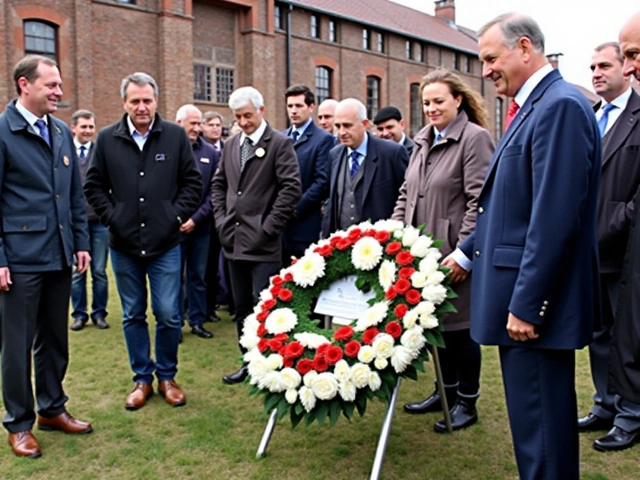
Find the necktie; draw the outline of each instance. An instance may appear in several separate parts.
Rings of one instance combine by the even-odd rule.
[[[292,136],[294,144],[296,143],[299,137],[299,132],[296,130],[295,129],[292,133]]]
[[[603,114],[598,122],[598,127],[602,138],[605,134],[608,122],[609,116],[609,112],[616,108],[616,106],[609,103],[603,107]]]
[[[244,169],[249,158],[250,154],[253,144],[252,140],[248,137],[246,137],[244,143],[242,144],[241,151],[241,163],[240,168],[241,174]]]
[[[520,108],[518,104],[517,104],[513,99],[509,105],[509,106],[505,122],[505,126],[504,131],[506,131],[509,127],[512,121],[515,117]]]
[[[39,131],[40,136],[44,139],[48,146],[51,146],[50,138],[48,128],[46,123],[42,119],[38,119],[35,123]]]
[[[81,159],[85,159],[86,157],[86,152],[85,154],[86,147],[83,145],[82,144],[79,148],[80,152],[79,157]]]
[[[441,134],[439,133],[438,133],[435,138],[435,140],[434,145],[435,145],[441,142],[443,138]]]
[[[354,151],[351,154],[351,158],[350,175],[352,179],[356,174],[358,170],[359,166],[359,158],[360,154],[358,152]]]

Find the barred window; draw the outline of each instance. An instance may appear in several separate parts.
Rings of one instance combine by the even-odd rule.
[[[228,103],[229,96],[230,96],[234,89],[234,69],[226,68],[216,68],[216,103]]]
[[[320,21],[318,16],[316,15],[311,15],[310,20],[311,37],[315,38],[319,38],[321,37],[320,30]]]
[[[47,23],[39,21],[30,20],[24,22],[24,46],[25,54],[37,54],[42,55],[57,61],[57,28]]]
[[[317,104],[321,103],[325,100],[331,97],[331,84],[332,70],[327,67],[320,66],[315,68],[315,82],[316,90],[315,95]]]
[[[209,66],[200,64],[194,64],[193,76],[194,78],[194,100],[211,101],[211,74]]]
[[[329,24],[329,41],[334,43],[337,42],[337,35],[336,22],[330,19]]]
[[[365,28],[362,33],[362,45],[363,49],[368,50],[370,50],[370,32],[369,30]]]
[[[380,85],[381,79],[375,76],[366,76],[366,97],[367,115],[369,119],[373,119],[378,111],[380,107]]]
[[[410,118],[411,122],[410,129],[410,134],[413,138],[423,126],[424,120],[422,106],[422,102],[419,83],[412,83],[410,86]]]
[[[384,36],[382,33],[378,33],[377,36],[377,52],[380,53],[384,53],[385,51],[385,47]]]
[[[406,51],[406,58],[409,60],[413,60],[413,43],[411,40],[407,40],[406,43],[405,47]]]
[[[277,30],[285,30],[285,25],[283,13],[281,6],[277,5],[276,4],[274,11],[274,28]]]

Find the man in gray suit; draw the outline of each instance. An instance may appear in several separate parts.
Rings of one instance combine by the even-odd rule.
[[[589,350],[592,376],[596,390],[592,411],[578,421],[580,431],[610,430],[609,434],[594,441],[594,449],[601,451],[617,450],[631,447],[636,434],[640,432],[640,405],[620,399],[616,402],[615,396],[608,392],[608,372],[612,330],[614,325],[624,257],[634,208],[634,198],[640,182],[640,164],[637,150],[626,147],[640,144],[640,97],[629,87],[629,78],[623,75],[623,59],[619,45],[613,41],[596,47],[591,64],[593,88],[604,100],[595,107],[603,145],[601,180],[597,206],[598,236],[600,259],[600,277],[602,304],[602,315]]]

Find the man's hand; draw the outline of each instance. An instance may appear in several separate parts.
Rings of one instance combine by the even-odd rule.
[[[180,232],[183,233],[187,233],[185,234],[191,233],[194,229],[196,225],[194,221],[190,218],[190,219],[183,223],[180,227]]]
[[[9,268],[7,267],[0,267],[0,291],[9,291],[9,287],[12,283]]]
[[[527,341],[532,339],[536,339],[540,336],[535,331],[535,325],[531,324],[517,317],[511,313],[508,314],[508,322],[506,328],[510,338],[516,341]]]
[[[76,269],[77,273],[81,274],[85,272],[88,268],[90,264],[91,260],[90,254],[86,251],[77,251],[76,254]]]
[[[450,269],[449,275],[452,283],[458,283],[463,281],[468,277],[468,272],[465,270],[449,255],[443,260],[441,264],[446,267]]]

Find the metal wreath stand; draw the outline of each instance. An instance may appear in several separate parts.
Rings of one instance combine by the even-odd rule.
[[[396,385],[389,401],[381,429],[374,459],[369,480],[378,480],[380,475],[393,420],[394,412],[401,384],[402,378],[398,377]],[[437,347],[433,347],[430,352],[433,358],[439,393],[447,432],[451,433],[452,429],[450,412],[445,393],[444,385]],[[274,408],[271,413],[260,442],[256,454],[256,458],[262,458],[265,454],[277,421],[277,409]],[[328,316],[325,321],[325,326],[331,329],[331,320]]]

